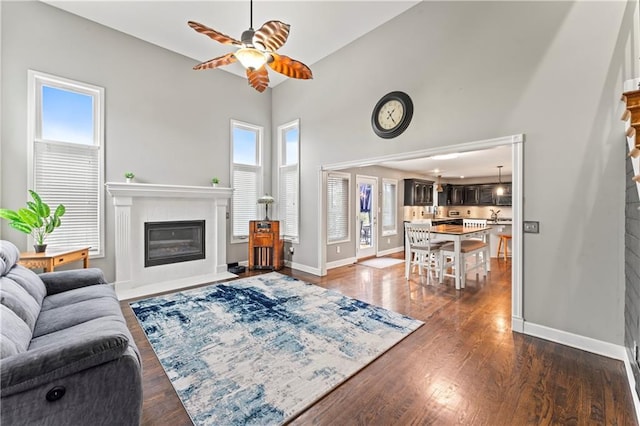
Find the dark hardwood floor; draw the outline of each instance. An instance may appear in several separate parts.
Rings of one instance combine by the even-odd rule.
[[[334,289],[346,295],[405,314],[425,322],[420,328],[298,416],[290,424],[346,425],[351,424],[374,425],[403,425],[407,424],[462,425],[633,425],[637,424],[623,362],[596,355],[511,331],[510,261],[494,260],[488,279],[469,275],[466,289],[457,293],[451,281],[428,285],[415,274],[409,282],[404,279],[404,264],[382,269],[377,269],[356,264],[331,270],[325,278],[286,269],[281,272],[327,288]],[[126,302],[122,302],[122,308],[143,358],[143,382],[144,388],[143,425],[191,425],[190,420]]]

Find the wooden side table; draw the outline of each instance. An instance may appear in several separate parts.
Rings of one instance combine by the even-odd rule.
[[[89,247],[83,247],[85,248],[71,249],[49,249],[42,253],[28,252],[22,252],[18,263],[30,269],[42,268],[44,272],[50,272],[54,271],[55,267],[76,261],[83,260],[83,268],[89,268]]]

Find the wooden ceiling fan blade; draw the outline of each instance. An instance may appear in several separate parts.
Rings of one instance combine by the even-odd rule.
[[[272,53],[271,56],[274,59],[268,64],[272,69],[277,72],[292,78],[303,79],[312,79],[313,77],[312,72],[309,67],[302,63],[289,57]]]
[[[188,25],[196,31],[207,36],[216,41],[222,44],[233,45],[238,46],[242,46],[241,42],[229,36],[219,32],[215,30],[204,25],[194,21],[188,21]]]
[[[290,25],[277,20],[273,20],[267,22],[254,33],[253,40],[254,45],[258,46],[262,49],[267,51],[274,52],[275,51],[284,45],[288,38]]]
[[[215,58],[199,64],[193,67],[194,70],[213,69],[222,66],[228,65],[237,61],[237,60],[233,53],[229,53]]]
[[[264,92],[268,86],[269,82],[268,74],[266,69],[263,65],[259,70],[253,70],[247,69],[246,72],[249,84],[259,92]]]

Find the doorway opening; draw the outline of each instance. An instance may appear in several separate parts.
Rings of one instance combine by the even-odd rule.
[[[326,187],[326,177],[329,172],[377,165],[388,162],[408,160],[468,152],[486,150],[490,148],[505,146],[511,146],[512,184],[512,255],[511,268],[512,330],[518,332],[524,332],[523,305],[523,261],[522,257],[523,235],[522,227],[523,215],[523,150],[524,134],[516,134],[508,136],[425,149],[418,151],[406,152],[377,157],[323,165],[319,170],[320,194],[325,193]],[[319,273],[323,277],[327,272],[327,258],[326,199],[320,196],[320,225],[318,231],[318,239],[319,243],[318,256]],[[332,261],[333,266],[340,266],[341,261]]]
[[[358,237],[356,240],[356,259],[360,259],[377,255],[377,196],[378,192],[377,187],[377,178],[357,175],[356,178],[356,187],[358,192],[358,196],[356,200],[356,209],[357,213],[356,226]]]

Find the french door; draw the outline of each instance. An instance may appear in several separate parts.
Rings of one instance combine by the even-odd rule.
[[[356,206],[355,211],[357,212],[356,219],[356,257],[359,259],[367,257],[375,256],[377,252],[377,221],[378,209],[377,205],[378,191],[378,183],[377,178],[357,175],[356,178],[356,188],[358,192],[356,199]]]

